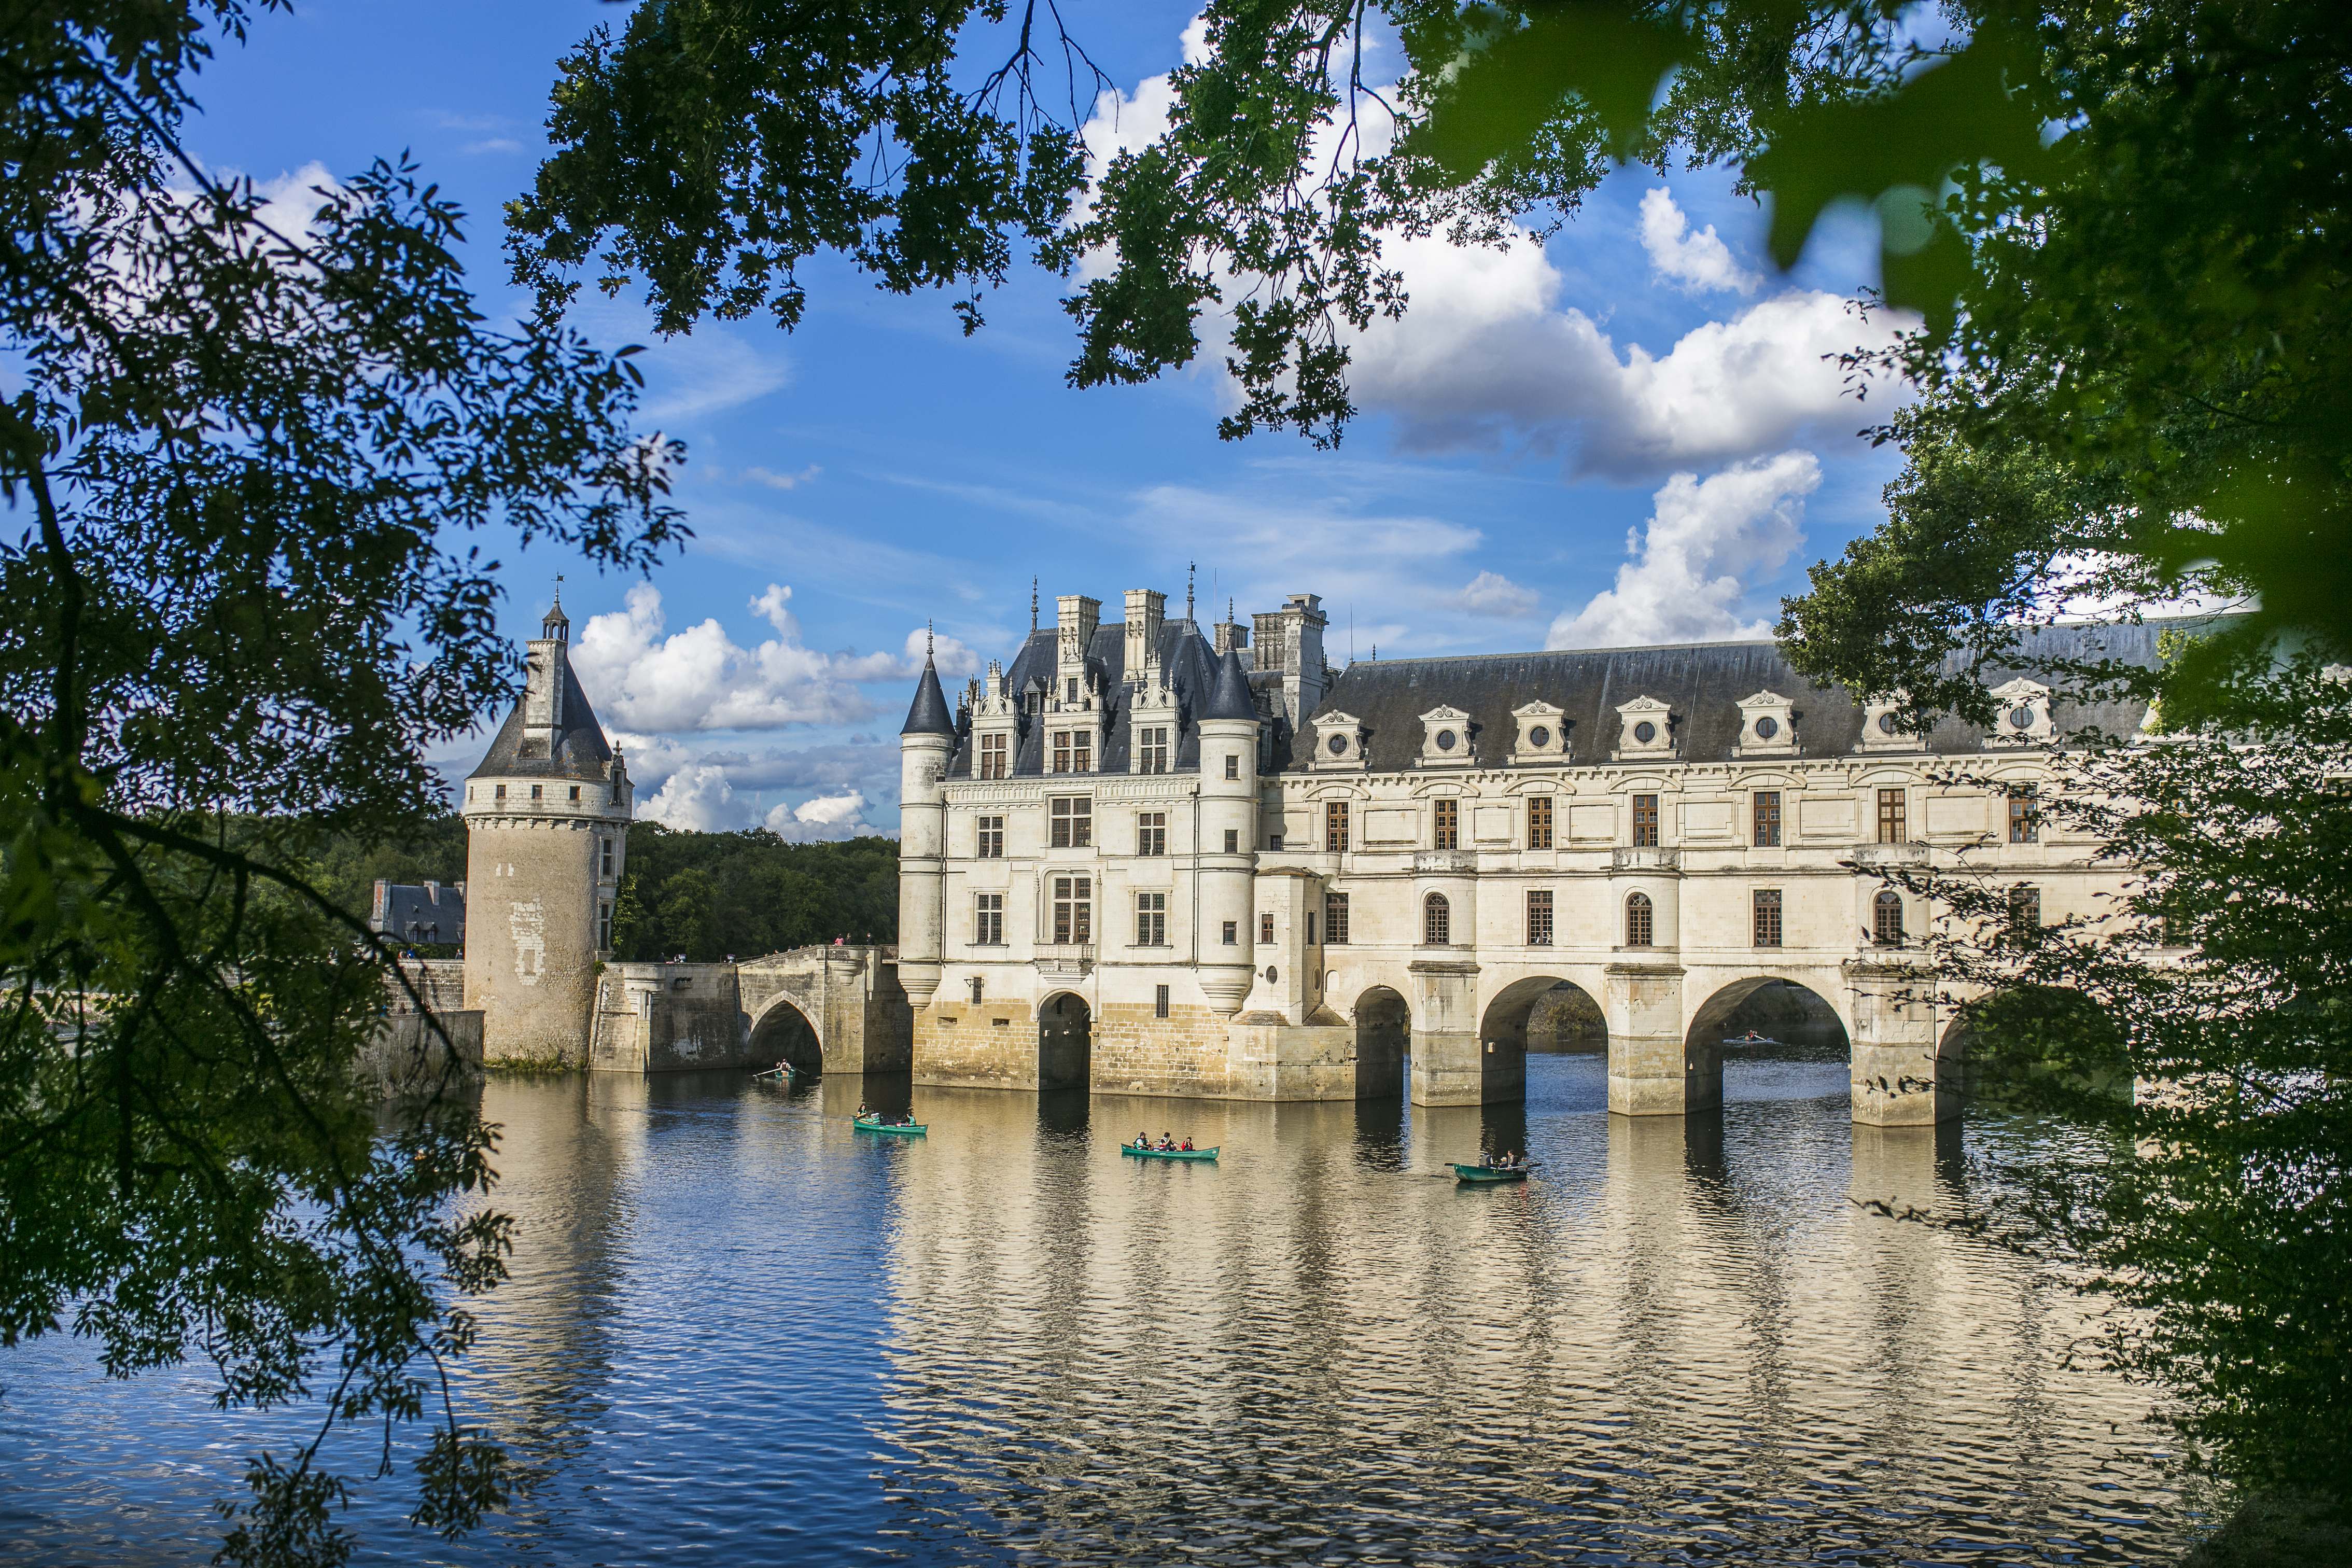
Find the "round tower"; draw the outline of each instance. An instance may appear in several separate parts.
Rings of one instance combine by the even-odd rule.
[[[557,603],[544,619],[541,637],[528,642],[526,689],[467,784],[460,809],[468,827],[465,1005],[483,1011],[485,1059],[586,1066],[599,962],[610,956],[613,912],[625,859],[634,795],[622,758],[610,747],[568,662],[568,619]]]
[[[1253,916],[1258,799],[1257,763],[1260,721],[1238,651],[1228,647],[1221,659],[1208,701],[1198,721],[1202,840],[1197,848],[1200,952],[1196,972],[1210,1005],[1228,1015],[1237,1011],[1251,989],[1255,931]]]
[[[901,841],[899,867],[898,977],[913,1008],[925,1009],[940,984],[944,937],[946,773],[957,743],[956,727],[928,649],[925,668],[901,735]]]

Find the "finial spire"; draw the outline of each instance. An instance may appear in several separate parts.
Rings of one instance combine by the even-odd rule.
[[[934,650],[934,626],[930,619],[927,617],[926,629],[926,657],[928,664],[932,662]]]
[[[1188,622],[1194,619],[1194,578],[1196,571],[1196,563],[1188,561],[1186,618]]]
[[[1039,597],[1038,593],[1038,578],[1033,574],[1031,603],[1031,631],[1033,636],[1038,628]]]

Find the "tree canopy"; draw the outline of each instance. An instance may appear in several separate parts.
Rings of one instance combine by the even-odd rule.
[[[45,0],[8,9],[0,35],[0,345],[11,364],[0,415],[0,493],[24,529],[0,547],[0,1345],[74,1325],[115,1375],[206,1357],[226,1406],[318,1402],[322,1418],[310,1443],[256,1458],[224,1551],[239,1563],[339,1562],[352,1544],[334,1519],[349,1479],[318,1463],[324,1436],[346,1422],[397,1426],[428,1416],[431,1439],[414,1456],[417,1523],[461,1530],[505,1494],[497,1448],[459,1421],[437,1367],[472,1340],[465,1300],[501,1277],[509,1234],[496,1211],[448,1200],[489,1184],[490,1133],[462,1098],[406,1108],[389,1131],[345,1070],[383,1004],[391,953],[304,873],[324,834],[397,835],[446,808],[425,748],[464,732],[512,687],[512,654],[493,634],[496,564],[465,541],[488,528],[638,570],[683,531],[665,492],[674,452],[631,430],[638,380],[629,363],[551,321],[496,323],[477,310],[456,256],[462,216],[405,161],[379,162],[313,194],[299,224],[274,224],[249,184],[215,177],[179,141],[201,68],[278,0],[142,5]]]

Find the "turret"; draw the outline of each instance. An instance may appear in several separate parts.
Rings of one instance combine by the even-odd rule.
[[[901,826],[898,975],[913,1007],[926,1008],[940,984],[944,947],[945,836],[945,776],[957,742],[956,727],[928,647],[926,663],[901,735]]]
[[[1224,650],[1207,700],[1198,720],[1202,831],[1198,879],[1202,951],[1198,970],[1202,991],[1213,1006],[1231,1015],[1249,994],[1254,963],[1253,909],[1256,840],[1259,717],[1237,649]]]
[[[596,964],[611,953],[613,913],[625,863],[634,791],[621,756],[610,747],[568,660],[568,620],[557,603],[543,619],[541,636],[528,642],[526,687],[480,764],[467,779],[460,809],[468,827],[468,925],[464,963],[466,1006],[483,1011],[486,1059],[583,1066],[594,999]]]

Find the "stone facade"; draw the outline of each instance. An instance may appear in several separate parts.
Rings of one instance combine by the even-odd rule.
[[[624,867],[634,793],[623,761],[610,747],[568,661],[568,620],[559,606],[551,609],[540,638],[528,643],[526,690],[467,784],[460,808],[468,826],[467,940],[464,963],[466,1006],[483,1013],[485,1059],[570,1067],[586,1066],[599,966],[610,954],[612,912]]]
[[[772,1068],[782,1059],[809,1073],[906,1072],[910,1023],[892,948],[842,944],[803,948],[740,963],[607,963],[600,978],[587,1066],[600,1071],[655,1072],[719,1068]]]
[[[1998,686],[2003,717],[1990,734],[1949,721],[1921,736],[1899,730],[1894,703],[1811,686],[1766,642],[1325,665],[1319,601],[1302,594],[1248,627],[1164,619],[1157,593],[1130,592],[1126,624],[1101,624],[1097,601],[1076,596],[953,708],[928,668],[902,736],[901,972],[913,1009],[917,1081],[1034,1089],[1075,1079],[1104,1091],[1276,1101],[1392,1092],[1394,1049],[1409,1045],[1412,1100],[1434,1106],[1519,1099],[1531,1017],[1605,1022],[1612,1110],[1672,1115],[1720,1101],[1720,1041],[1743,1002],[1801,986],[1811,999],[1781,1013],[1834,1018],[1851,1044],[1854,1120],[1875,1126],[1928,1123],[1952,1113],[1947,1026],[1917,944],[1937,913],[1878,874],[1890,867],[1969,862],[2033,893],[2044,922],[2095,912],[2126,875],[2011,805],[2047,782],[2053,738],[2084,722],[2130,734],[2137,711],[2070,711],[2021,676]],[[2156,626],[2049,628],[2062,655],[2153,659]]]

